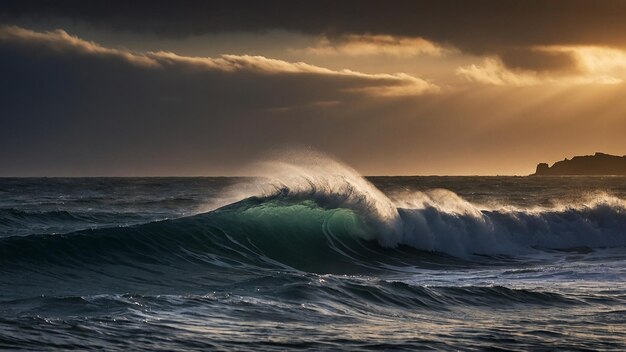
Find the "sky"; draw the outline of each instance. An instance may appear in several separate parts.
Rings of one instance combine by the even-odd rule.
[[[547,0],[409,1],[66,1],[0,1],[0,176],[205,176],[254,174],[249,165],[287,150],[314,150],[333,156],[366,175],[525,175],[533,173],[537,164],[597,152],[626,155],[626,1]]]

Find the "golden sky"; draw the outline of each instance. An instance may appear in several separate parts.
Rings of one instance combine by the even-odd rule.
[[[626,152],[626,2],[550,1],[388,2],[300,2],[270,1],[262,4],[189,2],[182,4],[138,1],[135,5],[93,3],[81,6],[63,0],[54,5],[10,1],[0,7],[0,113],[0,175],[56,176],[61,175],[230,175],[243,173],[246,165],[281,150],[309,148],[333,155],[367,175],[496,175],[533,173],[535,164],[598,151],[621,155]]]

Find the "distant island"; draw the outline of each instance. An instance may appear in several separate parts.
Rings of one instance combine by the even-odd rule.
[[[571,159],[566,159],[554,163],[551,167],[546,163],[541,163],[537,165],[536,172],[531,176],[570,175],[626,175],[626,156],[618,156],[597,152],[593,155],[576,156]]]

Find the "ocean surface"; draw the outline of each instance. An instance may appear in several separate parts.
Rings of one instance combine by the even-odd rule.
[[[319,162],[304,166],[277,162],[257,178],[0,178],[0,349],[44,350],[283,350],[288,349],[323,350],[626,350],[626,177],[361,177],[348,167],[332,161],[320,167]]]

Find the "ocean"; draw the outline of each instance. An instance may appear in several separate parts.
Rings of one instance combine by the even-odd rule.
[[[257,178],[0,178],[0,348],[38,351],[55,350],[304,350],[618,350],[626,350],[626,177],[362,177],[342,164],[303,166],[282,163]]]

